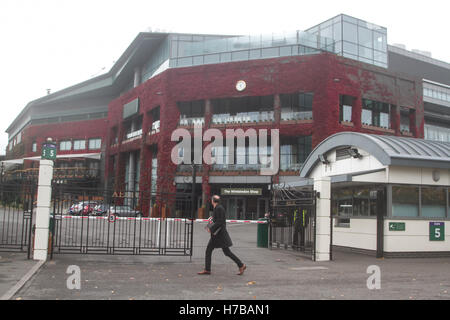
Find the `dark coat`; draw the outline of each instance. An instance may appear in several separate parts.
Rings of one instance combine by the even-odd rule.
[[[232,246],[232,242],[226,228],[226,214],[225,210],[223,206],[219,204],[214,209],[212,216],[212,223],[208,225],[211,232],[211,238],[209,242],[215,248],[223,248]],[[213,234],[217,232],[216,236]]]

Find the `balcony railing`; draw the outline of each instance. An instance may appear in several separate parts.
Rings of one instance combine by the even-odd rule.
[[[190,118],[184,117],[182,116],[179,121],[179,125],[184,126],[192,126],[196,125],[199,126],[203,126],[205,122],[204,117],[188,117]]]
[[[302,168],[303,167],[303,163],[285,164],[281,163],[283,164],[280,164],[280,170],[283,171],[292,171],[299,172]]]
[[[262,168],[269,168],[265,165],[257,164],[213,164],[212,166],[212,170],[215,171],[257,171],[261,169]]]
[[[237,113],[236,115],[226,114],[214,114],[212,117],[212,124],[223,124],[246,123],[252,123],[265,122],[274,121],[274,111],[268,111],[266,112],[251,112]]]
[[[305,112],[281,112],[281,119],[282,121],[295,120],[312,120],[312,111],[307,111]]]

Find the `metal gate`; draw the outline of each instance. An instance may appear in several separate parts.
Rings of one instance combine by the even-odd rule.
[[[193,238],[192,199],[190,195],[185,193],[153,193],[146,191],[124,191],[89,189],[78,189],[55,184],[52,193],[52,214],[50,226],[51,236],[51,255],[67,253],[78,254],[112,254],[147,255],[173,255],[192,256]]]
[[[36,189],[35,184],[0,184],[0,251],[26,252],[29,259],[31,254],[29,244],[32,243],[32,232],[33,210],[34,204],[36,200]]]
[[[315,261],[316,216],[316,192],[313,190],[304,190],[288,187],[273,190],[271,204],[272,206],[270,224],[270,235],[269,240],[271,248],[277,248],[292,249],[300,253],[305,255]]]

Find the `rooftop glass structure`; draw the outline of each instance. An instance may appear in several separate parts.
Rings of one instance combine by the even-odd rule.
[[[387,32],[386,28],[355,18],[341,14],[305,31],[296,31],[278,34],[238,36],[234,35],[207,35],[185,34],[167,34],[166,38],[157,45],[151,56],[144,65],[142,73],[142,82],[169,68],[185,67],[239,61],[243,61],[281,57],[316,54],[322,52],[329,52],[366,63],[386,68],[388,67],[387,40]]]
[[[386,68],[388,67],[387,42],[387,29],[385,28],[347,15],[341,14],[307,30],[308,33],[321,37],[330,38],[335,42],[334,47],[335,53],[342,56],[367,63]]]

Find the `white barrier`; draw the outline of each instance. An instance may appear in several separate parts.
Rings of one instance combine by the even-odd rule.
[[[138,217],[116,217],[115,220],[127,220],[158,221],[165,220],[169,222],[185,222],[189,221],[200,222],[209,222],[209,219],[195,219],[195,220],[184,218],[160,218]],[[80,216],[62,215],[61,218],[64,219],[99,219],[108,220],[108,216]],[[227,223],[241,223],[262,224],[266,224],[269,222],[266,220],[226,220]]]

